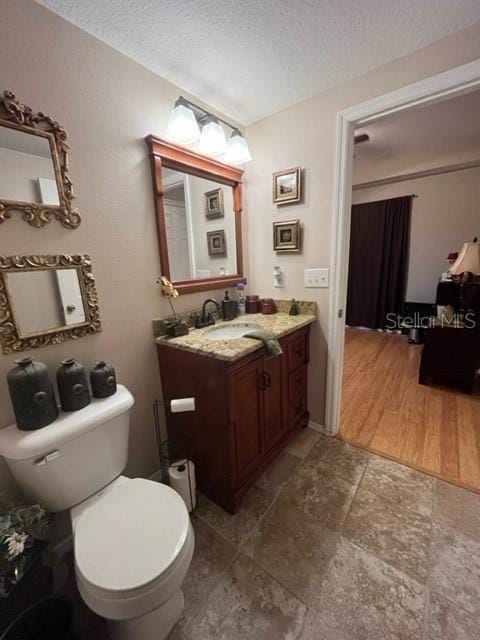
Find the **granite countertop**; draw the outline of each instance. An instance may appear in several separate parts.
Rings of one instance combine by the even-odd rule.
[[[205,334],[215,328],[247,323],[255,324],[266,330],[271,332],[279,338],[288,334],[315,321],[317,315],[307,314],[302,314],[295,316],[291,316],[285,313],[277,313],[272,315],[254,314],[248,314],[227,322],[219,321],[214,325],[200,329],[194,329],[187,335],[174,338],[170,337],[162,337],[156,338],[155,343],[229,361],[233,361],[241,358],[250,353],[263,348],[261,341],[245,337],[228,340],[214,340],[206,338]]]

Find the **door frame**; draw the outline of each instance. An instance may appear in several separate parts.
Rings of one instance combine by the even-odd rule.
[[[373,122],[387,115],[415,106],[440,101],[480,87],[480,58],[372,99],[341,111],[337,115],[336,154],[332,232],[331,241],[331,267],[332,273],[329,315],[325,432],[334,436],[340,429],[340,419],[345,333],[345,311],[347,291],[351,208],[352,197],[353,151],[354,130],[356,126]]]

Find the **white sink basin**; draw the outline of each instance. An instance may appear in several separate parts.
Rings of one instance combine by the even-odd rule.
[[[261,329],[260,325],[252,323],[238,323],[234,324],[231,324],[227,326],[224,325],[207,330],[204,335],[207,339],[214,340],[231,340],[240,338],[252,331]]]

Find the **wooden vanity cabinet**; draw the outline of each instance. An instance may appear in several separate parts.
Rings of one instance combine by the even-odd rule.
[[[279,357],[269,358],[263,349],[231,362],[160,344],[157,345],[164,400],[192,396],[196,399],[196,412],[172,414],[168,408],[166,413],[168,436],[187,435],[192,443],[198,489],[230,513],[235,513],[244,494],[279,453],[293,434],[308,423],[307,398],[307,368],[309,349],[309,326],[297,330],[280,339],[284,353]]]

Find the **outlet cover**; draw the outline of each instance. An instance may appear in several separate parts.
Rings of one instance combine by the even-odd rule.
[[[317,269],[304,269],[304,286],[307,288],[327,288],[329,285],[329,268],[319,268]]]

